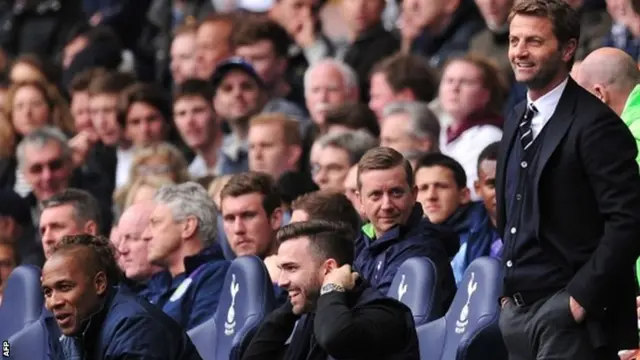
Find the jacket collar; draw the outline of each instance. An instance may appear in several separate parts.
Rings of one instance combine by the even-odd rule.
[[[221,248],[218,244],[214,244],[201,250],[199,253],[191,256],[184,257],[185,273],[187,276],[191,274],[202,265],[208,262],[216,260],[225,260],[224,255]]]
[[[424,215],[421,204],[416,202],[410,215],[405,224],[399,224],[393,227],[383,234],[380,238],[376,238],[375,231],[372,224],[368,223],[362,227],[362,232],[369,247],[384,247],[388,244],[394,242],[399,239],[412,229],[418,226],[423,219],[423,215]]]

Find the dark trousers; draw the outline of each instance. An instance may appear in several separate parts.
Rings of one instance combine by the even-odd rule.
[[[609,348],[600,348],[596,349],[592,346],[587,328],[584,323],[578,324],[574,319],[570,309],[569,300],[569,295],[566,290],[562,290],[549,297],[521,306],[516,305],[512,299],[508,300],[501,311],[499,324],[509,355],[509,360],[567,360],[571,359],[588,360],[609,360],[619,359],[616,350]]]

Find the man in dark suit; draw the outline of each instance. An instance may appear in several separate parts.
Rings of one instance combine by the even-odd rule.
[[[503,234],[505,273],[500,326],[511,359],[618,359],[617,350],[638,347],[636,322],[633,265],[640,252],[640,177],[635,159],[637,150],[633,137],[622,121],[605,105],[579,86],[568,76],[579,40],[580,22],[578,14],[562,0],[522,0],[513,7],[510,17],[509,56],[517,81],[527,86],[527,100],[516,107],[506,122],[498,163],[497,183],[498,229]]]

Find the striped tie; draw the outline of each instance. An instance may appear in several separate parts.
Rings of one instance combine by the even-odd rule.
[[[533,104],[529,104],[521,121],[519,125],[521,137],[520,137],[523,148],[526,151],[533,143],[534,139],[531,126],[533,118],[537,112],[537,110]]]

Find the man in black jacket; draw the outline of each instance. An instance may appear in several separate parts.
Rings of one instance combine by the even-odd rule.
[[[348,225],[318,220],[289,224],[278,231],[277,238],[280,244],[277,261],[280,268],[279,285],[289,293],[289,301],[266,318],[245,352],[243,360],[257,359],[337,359],[419,359],[419,351],[415,327],[410,310],[400,302],[386,297],[365,285],[351,268],[354,256],[353,231]],[[288,349],[286,343],[295,327]]]
[[[498,159],[496,182],[497,200],[497,227],[502,234],[505,269],[500,326],[511,359],[618,359],[618,350],[638,347],[638,339],[633,266],[640,252],[640,180],[636,158],[638,150],[630,131],[611,109],[574,82],[569,75],[580,36],[579,15],[563,0],[527,0],[517,2],[511,11],[509,56],[517,81],[527,86],[527,100],[516,107],[506,122]]]

